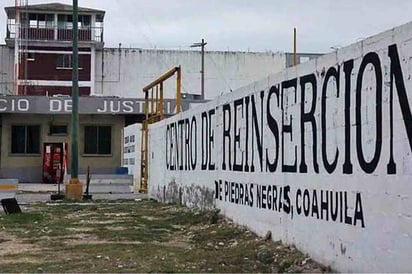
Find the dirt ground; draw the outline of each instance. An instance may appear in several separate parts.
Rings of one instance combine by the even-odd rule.
[[[61,202],[32,204],[23,208],[24,213],[16,215],[0,215],[0,272],[149,272],[325,272],[331,270],[317,263],[293,247],[284,246],[280,243],[258,237],[248,230],[235,224],[219,215],[217,211],[202,211],[169,204],[163,204],[148,200],[136,201],[131,200],[103,201],[82,203]]]

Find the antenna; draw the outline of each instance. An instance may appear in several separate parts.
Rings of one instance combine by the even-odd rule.
[[[28,29],[27,19],[29,18],[25,18],[25,22],[22,23],[21,13],[22,13],[21,9],[25,6],[26,17],[27,17],[28,0],[15,0],[15,28],[16,30],[15,35],[14,70],[14,84],[15,86],[14,93],[17,94],[19,93],[19,89],[20,67],[23,52],[27,51],[27,46],[28,41],[27,40]],[[27,61],[25,61],[25,73],[24,77],[27,78]],[[22,48],[22,39],[26,39],[25,48]]]

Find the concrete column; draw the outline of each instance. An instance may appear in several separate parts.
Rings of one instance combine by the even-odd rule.
[[[95,80],[96,62],[96,50],[94,46],[93,45],[91,49],[90,62],[90,95],[96,95],[95,87],[95,83],[96,79]]]
[[[92,15],[91,16],[91,40],[94,41],[95,41],[96,29],[96,15],[94,14]]]
[[[57,40],[58,36],[58,14],[54,14],[54,40]]]

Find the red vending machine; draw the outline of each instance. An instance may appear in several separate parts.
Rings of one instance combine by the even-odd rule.
[[[63,143],[44,143],[43,166],[43,183],[59,183],[63,182],[64,175],[66,170],[66,162],[67,164],[66,157],[67,159],[66,152],[66,145]]]

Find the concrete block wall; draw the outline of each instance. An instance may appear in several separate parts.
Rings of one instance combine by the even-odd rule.
[[[95,95],[113,96],[137,98],[145,98],[141,89],[175,66],[181,65],[182,71],[182,93],[200,94],[201,71],[201,56],[200,51],[123,48],[105,48],[96,52]],[[249,83],[264,78],[267,74],[278,72],[286,67],[286,55],[282,53],[230,52],[215,52],[205,51],[205,99],[211,99],[241,87]],[[176,98],[176,80],[174,76],[164,83],[165,98]],[[255,71],[255,67],[260,68]]]
[[[159,201],[184,203],[189,206],[216,207],[236,222],[247,226],[262,236],[270,229],[274,240],[295,245],[316,260],[339,271],[350,272],[409,272],[412,268],[412,82],[412,22],[369,38],[312,61],[290,68],[166,120],[150,126],[149,177],[149,195]]]

